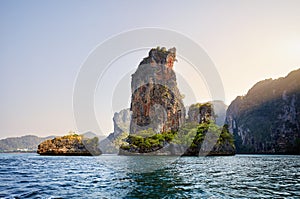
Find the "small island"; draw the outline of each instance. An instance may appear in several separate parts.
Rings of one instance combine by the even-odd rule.
[[[60,137],[55,137],[57,138],[47,140],[39,144],[38,147],[37,153],[41,155],[55,155],[76,156],[84,156],[101,155],[102,153],[98,146],[99,141],[97,137],[91,138],[87,138],[82,135],[72,134],[71,135],[67,135]]]
[[[235,155],[235,149],[233,136],[228,129],[228,125],[220,126],[216,124],[216,117],[212,103],[199,103],[191,105],[188,111],[188,118],[186,118],[186,109],[183,101],[184,95],[181,94],[177,85],[176,75],[173,65],[176,60],[176,47],[169,49],[157,47],[150,50],[147,57],[142,60],[134,74],[132,74],[131,85],[131,102],[130,111],[132,112],[128,137],[124,138],[119,150],[119,155],[175,155],[194,156],[217,155]]]

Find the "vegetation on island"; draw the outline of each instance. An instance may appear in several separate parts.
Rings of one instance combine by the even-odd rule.
[[[39,144],[37,153],[41,155],[99,155],[103,152],[99,149],[99,141],[98,137],[88,138],[83,135],[79,135],[73,132],[72,132],[67,135],[47,140]]]
[[[149,127],[149,129],[141,131],[136,135],[129,135],[126,139],[127,142],[122,145],[121,144],[121,149],[126,150],[130,149],[131,148],[135,148],[139,150],[140,151],[150,152],[156,149],[162,148],[166,143],[172,141],[175,137],[176,133],[169,131],[164,133],[158,134],[154,133],[153,129]]]
[[[126,138],[126,142],[120,148],[124,150],[128,150],[141,153],[146,153],[155,151],[162,148],[168,144],[173,144],[179,146],[189,151],[199,150],[205,138],[208,142],[211,141],[215,141],[215,145],[220,146],[227,144],[233,149],[235,149],[233,136],[228,129],[228,125],[224,125],[223,127],[217,125],[212,121],[208,122],[199,124],[195,123],[186,123],[176,132],[169,131],[157,134],[150,128],[146,130],[141,131],[136,135],[130,135]],[[206,135],[209,131],[210,136],[206,137]]]

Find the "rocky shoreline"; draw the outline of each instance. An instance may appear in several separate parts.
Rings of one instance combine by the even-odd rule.
[[[98,146],[98,138],[96,137],[91,139],[87,138],[82,137],[84,136],[73,134],[75,135],[69,135],[52,139],[47,140],[38,145],[38,148],[37,153],[41,155],[62,156],[84,156],[101,155],[102,153]]]

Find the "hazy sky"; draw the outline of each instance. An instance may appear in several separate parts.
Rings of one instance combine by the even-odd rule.
[[[75,81],[81,66],[91,52],[97,45],[113,35],[135,28],[152,27],[171,29],[189,37],[199,44],[207,53],[214,63],[222,79],[226,96],[225,102],[229,104],[236,96],[245,94],[256,82],[268,78],[275,78],[287,75],[290,71],[300,67],[300,1],[276,0],[197,1],[140,1],[136,0],[110,1],[52,1],[28,1],[2,0],[0,4],[0,110],[0,138],[30,134],[44,136],[53,134],[58,135],[64,134],[71,130],[76,130],[76,125],[74,121],[72,105],[72,94]],[[142,58],[148,54],[145,50],[124,57],[113,64],[116,69],[124,64],[135,68]],[[101,118],[101,97],[106,95],[95,90],[95,111],[99,121]],[[113,112],[119,110],[111,110],[107,115],[107,120],[103,125],[104,133],[109,133],[113,129],[111,119]],[[119,89],[130,80],[130,72],[123,79],[119,79]],[[126,95],[123,102],[112,102],[116,109],[129,102]],[[207,100],[206,91],[202,93],[197,93],[203,101]],[[184,60],[175,64],[175,70],[184,65]]]

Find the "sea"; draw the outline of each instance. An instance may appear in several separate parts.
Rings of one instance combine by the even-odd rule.
[[[300,198],[300,156],[284,155],[245,155],[210,157],[140,156],[120,156],[114,155],[88,156],[43,156],[28,153],[26,154],[0,154],[0,198]]]

